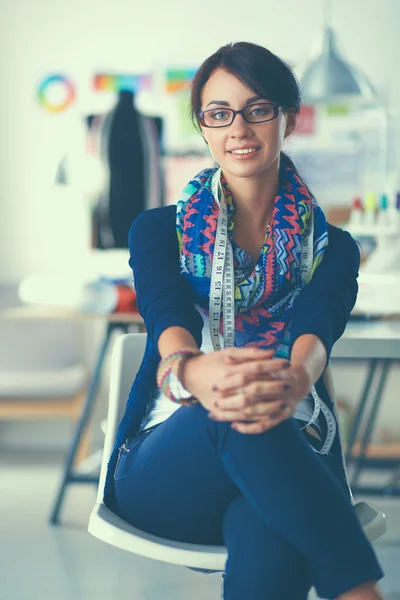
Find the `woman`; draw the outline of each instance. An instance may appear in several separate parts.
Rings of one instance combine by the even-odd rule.
[[[139,309],[145,321],[149,339],[142,365],[133,385],[110,462],[104,500],[113,511],[141,529],[166,538],[187,542],[226,545],[228,553],[224,586],[225,600],[304,600],[313,584],[322,598],[377,600],[381,597],[375,583],[384,575],[352,509],[344,468],[336,416],[322,377],[334,342],[341,336],[356,299],[359,252],[350,235],[326,223],[323,213],[281,147],[294,128],[299,107],[299,89],[293,73],[278,57],[256,44],[238,43],[224,46],[202,64],[192,83],[192,114],[219,168],[204,170],[186,186],[178,205],[144,212],[130,229],[130,249]]]

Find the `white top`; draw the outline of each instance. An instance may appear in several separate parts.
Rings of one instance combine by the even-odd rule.
[[[163,394],[156,388],[147,406],[146,414],[141,423],[140,431],[146,429],[162,422],[182,406],[171,400]],[[301,401],[298,406],[296,411],[293,416],[294,418],[309,422],[313,414],[314,406],[314,401],[312,397],[308,396]],[[201,351],[205,353],[213,352],[213,348],[209,331],[209,319],[197,305],[196,308],[203,319],[202,342]],[[315,424],[321,432],[318,418]],[[224,347],[222,335],[220,338],[221,347]]]

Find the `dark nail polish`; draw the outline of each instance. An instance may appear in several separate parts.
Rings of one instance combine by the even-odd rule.
[[[212,387],[212,391],[214,391],[214,392],[218,391],[218,387],[217,385],[213,385]]]
[[[285,389],[283,390],[288,390],[292,387],[288,384],[284,384],[283,388]]]
[[[290,368],[291,364],[290,366],[290,363],[285,363],[283,366],[284,369],[286,369]]]

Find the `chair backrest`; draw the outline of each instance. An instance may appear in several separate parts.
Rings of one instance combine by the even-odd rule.
[[[122,334],[116,341],[113,349],[111,365],[110,384],[108,413],[100,476],[97,498],[99,504],[103,503],[103,495],[108,463],[114,446],[118,426],[123,414],[130,391],[133,382],[141,364],[145,349],[147,334],[144,333]]]

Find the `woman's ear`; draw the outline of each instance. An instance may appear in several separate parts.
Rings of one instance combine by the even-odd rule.
[[[285,138],[289,136],[295,128],[296,126],[296,114],[293,112],[289,112],[286,116],[286,121]]]
[[[207,145],[208,145],[208,142],[206,134],[206,130],[202,127],[201,128],[201,134],[203,138]]]

